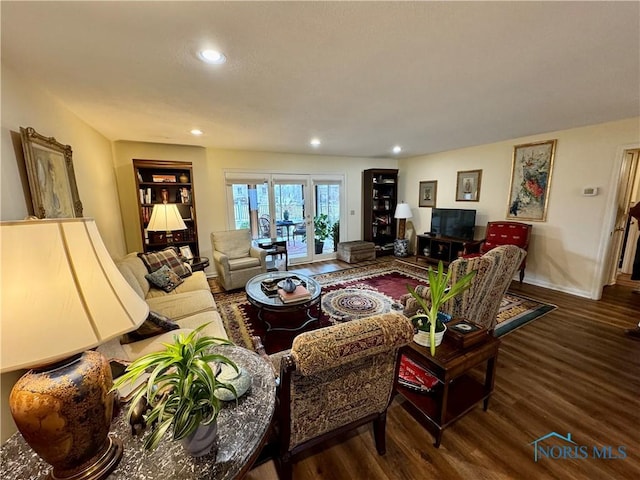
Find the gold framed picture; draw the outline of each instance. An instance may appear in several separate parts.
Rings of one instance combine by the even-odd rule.
[[[419,207],[435,207],[436,203],[437,189],[437,181],[422,181],[419,185],[419,201],[418,203]]]
[[[456,201],[466,201],[475,202],[479,201],[482,174],[482,170],[469,170],[467,171],[461,171],[457,172]]]
[[[38,133],[31,127],[24,128],[20,127],[21,138],[34,215],[39,218],[67,218],[82,217],[82,204],[79,197],[72,160],[72,150],[70,146],[61,144],[52,137],[46,137]]]
[[[557,139],[514,146],[508,204],[507,218],[546,222],[547,210]]]

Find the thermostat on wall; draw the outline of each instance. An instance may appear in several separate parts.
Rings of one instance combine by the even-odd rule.
[[[584,187],[582,192],[583,196],[596,196],[598,193],[598,187]]]

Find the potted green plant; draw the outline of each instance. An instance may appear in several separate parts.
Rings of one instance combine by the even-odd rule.
[[[327,214],[318,214],[314,219],[314,228],[315,250],[315,254],[321,254],[323,250],[325,241],[331,234],[328,216]]]
[[[334,246],[334,252],[337,252],[339,240],[340,224],[339,220],[337,220],[331,227],[331,235],[333,240]]]
[[[408,290],[421,307],[421,311],[412,317],[410,319],[419,332],[428,332],[431,355],[435,355],[436,347],[436,333],[441,331],[443,336],[446,327],[438,317],[440,308],[444,303],[458,295],[471,286],[471,282],[476,274],[475,270],[467,273],[462,277],[453,285],[449,285],[451,278],[451,271],[444,272],[443,262],[439,261],[437,272],[430,267],[428,271],[429,291],[429,298],[427,299],[418,294],[413,287],[407,285]]]
[[[231,391],[236,398],[235,388],[230,384],[219,381],[216,377],[219,365],[227,365],[239,372],[238,368],[234,362],[224,356],[212,352],[210,348],[219,345],[228,345],[233,344],[225,339],[199,335],[206,324],[194,330],[186,336],[182,333],[174,337],[173,343],[167,343],[164,350],[148,354],[136,360],[128,366],[124,374],[114,382],[114,389],[144,379],[130,394],[132,398],[127,414],[128,420],[141,405],[146,405],[146,412],[143,416],[145,423],[151,430],[144,443],[146,449],[155,449],[164,435],[171,430],[173,440],[182,440],[186,450],[194,456],[204,455],[209,452],[217,434],[216,421],[221,405],[216,395],[217,390]],[[194,442],[194,438],[201,439],[207,439],[202,442]],[[209,429],[208,434],[201,429]]]

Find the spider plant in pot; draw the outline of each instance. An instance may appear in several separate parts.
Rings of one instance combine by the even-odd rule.
[[[458,295],[471,286],[471,282],[476,274],[475,270],[467,273],[462,277],[453,285],[449,285],[451,278],[451,269],[444,274],[444,268],[441,260],[438,265],[437,271],[430,267],[428,271],[428,278],[429,286],[427,298],[422,297],[413,287],[407,285],[408,290],[421,307],[420,311],[410,319],[419,332],[428,332],[431,355],[435,355],[436,347],[442,340],[446,327],[438,316],[440,308],[448,301]],[[439,342],[436,342],[436,332],[443,332]]]
[[[129,422],[142,405],[146,411],[143,415],[145,424],[150,427],[150,431],[144,443],[145,449],[153,449],[157,447],[163,436],[169,432],[173,440],[182,440],[184,448],[193,456],[201,456],[209,453],[217,434],[216,420],[222,404],[215,394],[218,389],[230,390],[237,399],[234,386],[220,381],[216,377],[220,364],[225,364],[239,372],[237,365],[226,357],[212,352],[211,347],[233,344],[227,340],[199,334],[207,324],[203,324],[186,336],[182,333],[174,337],[173,343],[166,343],[164,350],[148,354],[136,360],[128,366],[124,374],[114,382],[114,390],[128,383],[133,385],[137,380],[144,379],[129,395],[132,399],[127,414]]]

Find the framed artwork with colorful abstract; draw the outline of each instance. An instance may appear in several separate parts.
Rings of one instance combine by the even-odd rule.
[[[556,144],[557,139],[514,146],[508,204],[507,219],[518,219],[544,222],[546,219]]]

